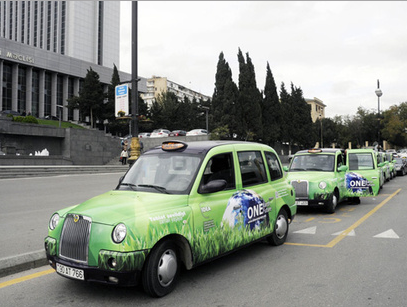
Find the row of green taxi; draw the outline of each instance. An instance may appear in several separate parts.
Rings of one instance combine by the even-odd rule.
[[[58,274],[69,279],[123,286],[141,284],[146,292],[154,297],[161,297],[174,290],[182,267],[190,269],[258,241],[265,240],[272,245],[282,245],[286,240],[290,224],[297,212],[297,206],[325,206],[327,212],[334,212],[338,203],[346,198],[376,195],[388,176],[382,169],[386,163],[378,160],[378,154],[372,150],[315,149],[296,153],[285,173],[276,151],[270,147],[259,143],[223,141],[183,142],[169,140],[141,155],[112,190],[81,203],[56,211],[49,220],[48,233],[44,243],[48,261]]]
[[[385,183],[396,176],[395,161],[391,153],[379,152],[369,149],[349,149],[347,150],[328,148],[303,150],[296,153],[291,160],[290,165],[283,168],[287,173],[287,179],[295,189],[297,206],[316,206],[323,207],[327,213],[334,213],[338,203],[344,200],[350,200],[357,203],[360,202],[360,197],[376,196]]]

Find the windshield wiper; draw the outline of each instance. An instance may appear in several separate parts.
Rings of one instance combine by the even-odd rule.
[[[133,191],[137,191],[137,186],[136,184],[128,183],[120,183],[120,185],[129,186]]]
[[[160,186],[154,185],[145,184],[141,184],[137,186],[140,187],[144,187],[153,188],[162,193],[170,194],[166,189],[166,188]]]

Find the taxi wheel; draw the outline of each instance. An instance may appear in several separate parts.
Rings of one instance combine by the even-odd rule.
[[[177,250],[174,244],[170,241],[165,241],[154,248],[148,258],[143,270],[142,281],[144,290],[152,297],[163,297],[174,290],[179,275],[179,263],[177,255]]]
[[[338,202],[338,198],[337,193],[338,192],[334,191],[328,203],[327,203],[325,208],[327,213],[334,213]]]
[[[277,246],[283,244],[286,240],[288,232],[289,226],[288,218],[287,213],[284,209],[281,209],[277,217],[272,235],[268,237],[267,238],[268,243],[274,246]]]

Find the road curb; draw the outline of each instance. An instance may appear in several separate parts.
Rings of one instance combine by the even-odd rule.
[[[35,268],[46,265],[48,262],[46,257],[45,250],[38,250],[38,251],[21,254],[20,255],[3,258],[0,258],[0,277],[2,277],[13,274],[30,269]]]

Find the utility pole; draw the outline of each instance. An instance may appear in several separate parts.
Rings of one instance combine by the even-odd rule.
[[[138,55],[138,2],[136,1],[132,1],[132,78],[131,82],[132,86],[131,93],[132,93],[131,106],[132,113],[131,126],[132,139],[130,149],[131,147],[131,156],[128,160],[129,164],[133,164],[140,156],[140,145],[138,135],[138,70],[138,63],[137,59]]]

